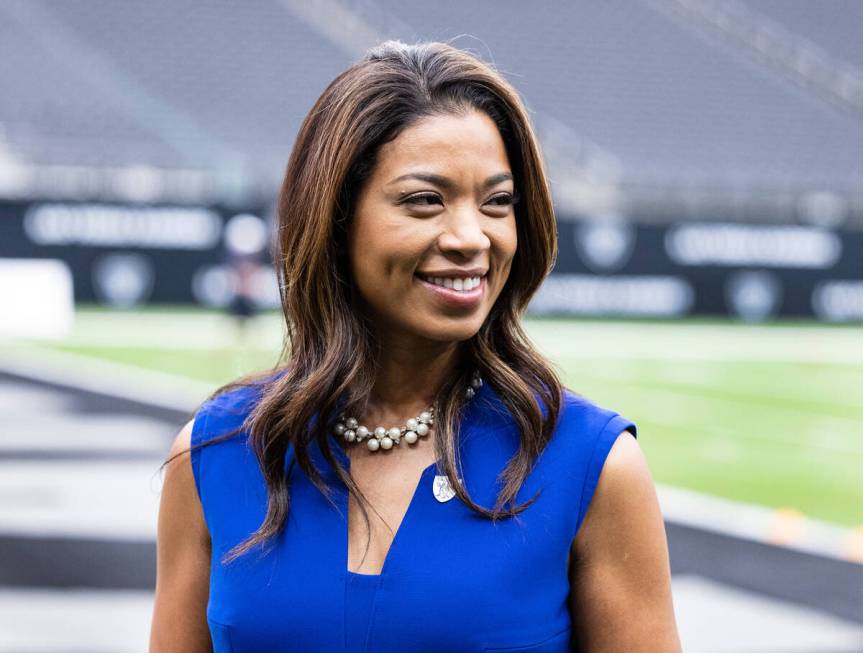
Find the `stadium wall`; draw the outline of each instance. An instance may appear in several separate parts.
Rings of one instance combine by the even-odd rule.
[[[529,307],[534,314],[635,317],[731,316],[753,321],[776,318],[811,318],[838,322],[863,320],[863,232],[792,224],[743,223],[718,219],[703,221],[669,219],[666,224],[640,222],[636,214],[625,221],[593,221],[565,215],[558,223],[560,252],[555,269]],[[230,263],[236,252],[258,258],[254,299],[261,308],[278,306],[278,290],[267,250],[271,210],[265,206],[252,206],[241,212],[218,206],[171,206],[31,201],[0,203],[0,258],[33,258],[62,260],[73,274],[75,303],[95,303],[120,308],[146,304],[185,304],[223,307],[229,304],[235,291]]]

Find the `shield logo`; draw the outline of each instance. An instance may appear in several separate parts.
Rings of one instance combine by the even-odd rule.
[[[436,475],[433,484],[433,492],[436,499],[442,503],[450,500],[455,496],[455,492],[451,485],[449,478],[444,475]]]

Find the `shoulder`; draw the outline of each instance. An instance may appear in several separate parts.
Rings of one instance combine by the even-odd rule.
[[[198,406],[195,412],[193,421],[194,425],[189,435],[191,444],[198,444],[214,438],[241,427],[263,394],[266,384],[266,380],[257,380],[249,383],[233,383],[219,389]]]
[[[618,546],[623,541],[644,543],[652,536],[664,536],[660,511],[654,483],[647,461],[639,444],[629,431],[625,430],[616,435],[601,470],[592,500],[575,542],[578,552],[586,558],[611,546]],[[625,533],[629,536],[621,539],[616,534]],[[610,541],[615,538],[619,539],[616,545]]]
[[[165,537],[167,532],[176,533],[183,523],[188,529],[190,516],[196,519],[202,516],[193,466],[190,462],[190,450],[195,421],[194,417],[182,427],[173,440],[165,466],[160,507],[159,527]],[[191,526],[202,542],[208,536],[202,520],[198,520]]]
[[[635,643],[652,637],[662,650],[679,651],[672,601],[670,563],[664,523],[651,474],[640,446],[627,430],[618,434],[605,462],[596,490],[585,519],[572,544],[573,562],[571,566],[571,609],[580,634],[580,644],[585,648],[595,648],[600,643],[615,650],[630,650]],[[634,603],[645,606],[635,618],[618,607]]]
[[[194,417],[188,421],[176,435],[172,443],[169,453],[169,459],[170,459],[177,455],[188,451],[192,444],[192,433],[194,429],[195,419]]]
[[[634,422],[613,409],[602,405],[563,386],[559,404],[559,410],[551,439],[547,446],[550,450],[546,457],[557,459],[562,464],[573,467],[579,467],[591,460],[602,462],[613,444],[615,437],[625,429],[637,438],[637,428]],[[518,425],[512,414],[496,392],[483,386],[478,404],[481,408],[472,413],[474,423],[496,432],[510,431],[518,433]],[[544,419],[548,417],[548,407],[541,398],[537,397]]]
[[[201,642],[206,641],[206,611],[211,540],[196,491],[189,460],[188,452],[194,420],[190,420],[180,431],[173,441],[162,484],[157,524],[157,579],[154,603],[151,640],[162,651],[169,641],[176,642],[177,629],[184,628],[183,636],[197,637]],[[194,620],[190,615],[190,610],[194,610]]]
[[[554,435],[549,445],[548,456],[551,464],[560,478],[564,479],[569,490],[577,493],[571,500],[576,503],[574,512],[575,524],[574,532],[578,531],[593,500],[600,476],[609,461],[610,452],[616,447],[623,433],[638,449],[635,439],[638,430],[634,422],[617,411],[596,402],[569,389],[565,389],[560,413]]]
[[[629,431],[633,438],[637,437],[637,428],[635,423],[612,408],[600,404],[565,387],[564,389],[556,432],[572,445],[597,446],[607,445],[606,455],[618,434],[625,430]]]
[[[181,451],[185,449],[189,451],[188,465],[199,500],[208,523],[218,514],[225,489],[225,475],[231,474],[233,478],[242,473],[249,460],[246,456],[252,454],[248,448],[249,436],[247,420],[260,396],[260,390],[250,385],[231,385],[219,389],[201,404],[195,412],[192,420],[188,422],[175,439],[174,447]]]
[[[597,485],[594,502],[612,508],[621,508],[632,504],[633,499],[639,502],[648,493],[653,491],[653,482],[647,461],[639,444],[630,431],[624,430],[614,436],[614,441],[607,456]]]

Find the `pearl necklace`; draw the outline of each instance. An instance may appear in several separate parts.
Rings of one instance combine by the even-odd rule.
[[[402,438],[409,444],[415,444],[420,437],[427,436],[434,422],[434,407],[430,407],[414,418],[408,419],[402,427],[393,427],[388,429],[382,426],[371,429],[359,423],[356,418],[347,416],[342,412],[332,431],[336,436],[340,436],[348,443],[367,441],[367,446],[370,451],[387,450],[400,443]],[[474,371],[470,386],[465,393],[468,400],[472,399],[476,392],[484,383],[478,371]]]

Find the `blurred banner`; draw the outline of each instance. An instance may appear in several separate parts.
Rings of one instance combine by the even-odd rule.
[[[815,318],[827,321],[863,320],[863,232],[818,226],[714,220],[658,223],[656,219],[633,215],[627,219],[597,220],[565,215],[558,223],[560,249],[556,268],[530,306],[532,313],[595,316],[676,317],[691,315],[728,315],[753,321],[779,317]],[[239,255],[256,259],[253,301],[261,308],[278,307],[278,289],[268,250],[269,218],[266,207],[256,206],[240,212],[219,207],[129,205],[55,202],[0,202],[0,258],[50,258],[65,261],[72,273],[75,301],[124,308],[150,303],[227,307],[236,292],[230,265]]]
[[[89,203],[51,202],[13,203],[0,203],[0,258],[51,258],[64,261],[72,272],[75,303],[96,303],[115,308],[128,308],[148,303],[171,304],[192,304],[225,308],[232,299],[235,291],[231,265],[241,254],[258,260],[254,299],[261,308],[278,305],[277,287],[267,250],[267,228],[260,206],[249,212],[236,213],[217,207],[126,205]]]

